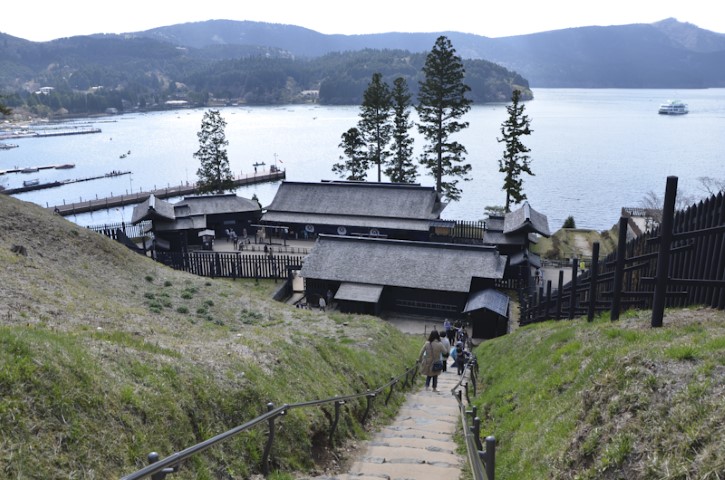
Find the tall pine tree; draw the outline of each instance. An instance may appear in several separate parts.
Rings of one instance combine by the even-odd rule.
[[[201,129],[197,134],[199,141],[199,150],[192,155],[200,161],[200,167],[197,171],[198,180],[196,189],[200,193],[222,193],[235,190],[234,181],[229,162],[226,149],[228,142],[225,136],[225,130],[226,122],[217,110],[208,110],[204,115],[202,120]]]
[[[464,82],[465,70],[461,59],[446,36],[439,36],[432,50],[427,56],[422,70],[425,78],[420,84],[417,109],[419,120],[418,129],[427,141],[419,162],[428,169],[435,178],[437,191],[451,200],[459,200],[462,192],[457,186],[459,179],[471,180],[465,176],[471,171],[471,165],[464,162],[467,151],[463,145],[451,139],[451,135],[469,126],[468,122],[459,121],[461,117],[470,110],[472,101],[465,96],[470,89]]]
[[[382,168],[390,154],[387,148],[390,141],[392,126],[391,122],[392,108],[390,87],[382,79],[382,74],[375,72],[363,95],[363,100],[360,110],[360,119],[358,123],[358,128],[367,146],[369,163],[377,166],[377,181],[381,183]]]
[[[332,171],[347,180],[352,180],[361,181],[366,179],[369,164],[368,157],[365,151],[366,144],[362,135],[358,129],[354,127],[342,134],[339,146],[344,151],[344,155],[338,158],[345,161],[333,165]]]
[[[525,105],[520,104],[520,91],[516,89],[512,92],[511,105],[507,105],[508,118],[501,126],[502,138],[497,138],[497,142],[505,142],[506,146],[502,157],[499,161],[499,171],[505,175],[503,189],[506,193],[505,211],[510,213],[510,206],[521,202],[527,198],[523,190],[523,181],[521,177],[523,173],[534,175],[530,168],[530,158],[527,154],[531,150],[521,142],[521,137],[532,133],[528,116],[524,114]]]
[[[394,81],[391,93],[392,99],[393,121],[391,156],[385,171],[391,182],[406,183],[411,183],[415,181],[417,176],[417,169],[412,157],[414,140],[410,137],[409,132],[413,125],[409,120],[411,105],[411,97],[406,80],[402,77],[398,77]]]

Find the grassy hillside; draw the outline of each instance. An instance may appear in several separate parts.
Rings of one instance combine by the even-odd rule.
[[[550,238],[540,237],[537,243],[532,246],[532,251],[539,254],[544,258],[549,259],[584,258],[591,258],[593,245],[596,241],[600,243],[600,250],[599,257],[602,258],[616,250],[618,235],[616,228],[606,231],[599,232],[592,230],[562,228],[553,233]]]
[[[591,323],[581,320],[542,323],[517,329],[514,334],[482,344],[476,351],[481,364],[482,393],[476,400],[483,433],[497,436],[497,478],[508,479],[725,479],[725,349],[725,311],[695,309],[666,311],[663,328],[650,329],[651,312],[632,312],[613,324],[606,316]]]
[[[377,318],[300,310],[269,300],[274,282],[211,280],[173,271],[31,204],[0,196],[0,437],[0,478],[115,478],[144,466],[147,453],[154,450],[165,456],[245,422],[265,411],[266,402],[292,403],[377,387],[411,364],[420,346],[420,338],[404,335]],[[696,309],[666,311],[663,328],[651,330],[649,312],[632,312],[613,324],[605,316],[591,323],[582,320],[550,322],[519,328],[505,337],[482,343],[476,350],[481,366],[481,382],[476,400],[484,434],[498,437],[497,479],[724,479],[725,471],[725,312]],[[324,449],[331,410],[293,409],[279,424],[274,451],[275,468],[286,471],[311,469],[328,454]],[[246,478],[257,472],[264,442],[264,428],[240,436],[189,461],[173,479]],[[348,415],[339,427],[340,438],[366,434]],[[401,402],[396,395],[389,409],[376,402],[376,421],[386,421]],[[363,404],[346,404],[344,410],[365,408]]]
[[[114,478],[144,467],[148,452],[157,451],[163,457],[243,423],[265,412],[267,401],[280,405],[375,389],[413,364],[421,339],[403,335],[388,324],[372,317],[335,315],[296,309],[269,300],[275,282],[212,280],[170,270],[102,236],[79,227],[36,206],[0,195],[0,439],[0,478]],[[279,423],[273,455],[276,469],[308,470],[321,455],[330,424],[330,407],[291,410]],[[244,478],[257,471],[264,443],[264,429],[256,429],[204,454],[186,464],[174,478]],[[365,434],[348,414],[337,429],[341,438]],[[377,402],[375,412],[381,422],[402,400],[396,395],[388,408]],[[364,402],[344,405],[345,412],[364,409]]]

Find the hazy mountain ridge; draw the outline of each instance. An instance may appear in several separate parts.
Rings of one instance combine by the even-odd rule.
[[[213,20],[167,26],[139,32],[68,37],[46,42],[32,42],[0,33],[0,92],[11,109],[45,101],[38,113],[63,111],[80,114],[88,102],[84,94],[94,88],[97,112],[111,106],[119,111],[136,106],[153,107],[167,99],[183,98],[204,106],[208,98],[238,100],[252,104],[295,103],[301,91],[320,89],[325,83],[338,89],[326,99],[321,93],[319,103],[357,104],[375,66],[355,59],[362,51],[377,50],[381,58],[393,52],[410,52],[412,58],[429,52],[438,36],[446,35],[464,59],[475,102],[507,101],[514,87],[530,96],[530,88],[704,88],[725,87],[725,35],[701,29],[693,25],[669,19],[651,24],[575,28],[499,38],[493,38],[457,32],[393,33],[362,35],[326,35],[298,26],[245,21]],[[344,55],[371,71],[334,69],[329,54]],[[62,99],[28,99],[29,94],[44,86],[54,87]],[[412,74],[406,77],[414,91],[418,79]],[[236,71],[219,62],[236,61]],[[292,67],[281,65],[282,60],[297,63]],[[293,81],[280,81],[279,74]],[[206,76],[212,82],[198,81]]]
[[[253,44],[274,47],[302,57],[314,57],[337,51],[371,49],[402,49],[416,53],[429,51],[438,36],[447,35],[462,58],[483,59],[496,63],[527,78],[533,87],[608,88],[700,88],[725,86],[725,34],[712,32],[671,18],[656,23],[598,27],[582,27],[507,37],[493,38],[457,32],[392,33],[361,35],[326,35],[298,26],[244,21],[214,20],[162,27],[129,35],[149,37],[194,48],[225,44]]]

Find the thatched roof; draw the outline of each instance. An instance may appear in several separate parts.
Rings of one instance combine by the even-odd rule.
[[[507,257],[500,255],[494,247],[351,237],[320,235],[312,251],[305,259],[301,273],[303,277],[334,281],[373,285],[391,286],[454,292],[469,292],[472,278],[499,279],[503,277]]]
[[[316,183],[294,182],[283,182],[279,187],[275,196],[262,218],[263,222],[318,224],[319,225],[340,225],[381,228],[416,230],[428,230],[431,220],[438,219],[445,205],[433,187],[423,187],[417,184],[401,184],[362,182],[324,182]]]

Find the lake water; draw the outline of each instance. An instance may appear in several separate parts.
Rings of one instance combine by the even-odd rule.
[[[725,179],[725,89],[691,90],[643,90],[535,89],[535,99],[525,104],[534,134],[522,139],[530,149],[532,176],[524,176],[524,190],[532,207],[547,216],[553,232],[572,214],[578,227],[605,230],[618,222],[621,206],[638,207],[651,190],[663,197],[667,175],[677,175],[681,192],[700,198],[706,196],[697,179],[703,176]],[[78,183],[16,195],[20,199],[47,206],[195,181],[198,162],[192,155],[198,148],[197,134],[206,108],[119,116],[88,120],[91,125],[102,129],[102,133],[59,137],[7,140],[21,147],[0,152],[0,169],[74,163],[74,170],[42,170],[36,173],[0,175],[0,185],[10,188],[21,186],[23,181],[37,178],[42,182],[98,176],[114,170],[133,172],[129,175]],[[219,109],[227,124],[228,155],[234,174],[253,174],[255,162],[286,169],[288,181],[317,181],[336,178],[330,169],[343,153],[338,146],[341,134],[358,123],[359,106],[337,107],[297,105],[282,107],[228,107]],[[501,124],[507,119],[506,104],[475,106],[464,118],[471,126],[454,137],[468,149],[467,161],[472,164],[471,181],[459,183],[463,191],[462,200],[450,204],[442,214],[445,219],[474,220],[484,218],[484,207],[504,204],[503,178],[497,169],[505,144],[497,142]],[[67,217],[82,226],[130,220],[132,207]],[[272,201],[278,184],[265,184],[238,189],[237,194],[249,198],[255,193],[264,206]],[[659,104],[669,99],[680,99],[689,104],[690,114],[675,117],[656,114]],[[419,167],[421,185],[434,185],[434,179]],[[414,131],[416,155],[422,150],[423,139]],[[371,171],[367,180],[377,181],[376,173]]]

